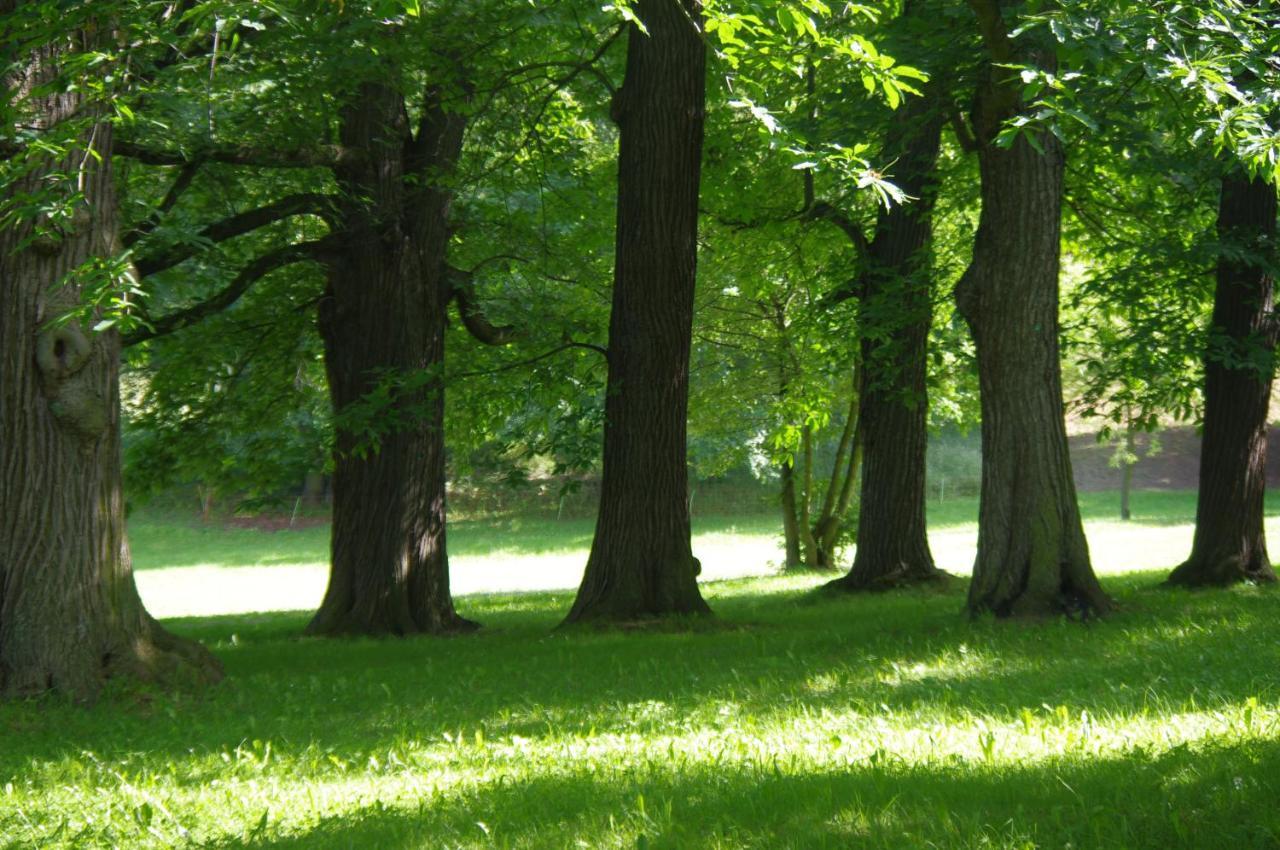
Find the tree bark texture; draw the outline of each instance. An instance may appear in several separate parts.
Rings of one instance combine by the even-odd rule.
[[[49,174],[65,174],[81,197],[73,216],[52,231],[48,223],[23,218],[0,229],[0,543],[0,696],[27,695],[53,689],[83,700],[94,697],[108,676],[123,675],[148,681],[181,677],[214,680],[221,676],[220,664],[202,646],[169,634],[146,611],[135,587],[125,529],[122,489],[118,367],[121,345],[114,329],[96,333],[65,317],[80,304],[83,288],[77,278],[88,262],[120,253],[110,157],[111,124],[92,121],[93,108],[75,92],[31,97],[23,120],[32,130],[53,132],[66,121],[89,118],[70,153],[3,189],[8,199],[48,192]],[[62,56],[48,46],[30,57],[26,66],[3,79],[6,96],[18,97],[52,76]]]
[[[1012,41],[1004,31],[998,3],[969,0],[978,15],[991,58],[977,94],[973,117],[980,166],[982,207],[971,263],[956,289],[957,306],[971,328],[977,352],[982,416],[982,472],[978,549],[968,600],[970,613],[992,612],[998,616],[1038,616],[1063,613],[1085,616],[1107,612],[1111,605],[1094,575],[1078,509],[1065,428],[1059,357],[1058,294],[1063,155],[1059,142],[1051,133],[1035,131],[1039,151],[1024,133],[1008,148],[994,144],[1001,125],[1023,109],[1017,75],[999,64],[1027,60],[1051,71],[1057,67],[1051,47],[1035,50]]]
[[[476,626],[456,613],[450,591],[445,529],[444,399],[441,378],[448,293],[445,266],[451,191],[444,183],[453,172],[462,147],[465,118],[448,108],[441,91],[429,92],[416,135],[411,128],[402,94],[386,85],[364,84],[341,114],[341,144],[362,154],[334,169],[344,200],[339,228],[342,248],[328,262],[328,287],[319,318],[334,409],[340,421],[334,459],[331,570],[327,592],[307,631],[311,634],[402,635],[464,631]],[[372,413],[372,431],[356,432],[341,417],[359,409],[380,386],[387,390],[384,407]]]
[[[1274,368],[1272,361],[1279,327],[1274,312],[1274,271],[1276,260],[1277,200],[1276,187],[1238,172],[1223,178],[1217,224],[1219,241],[1225,248],[1218,259],[1211,335],[1220,336],[1218,343],[1211,342],[1205,357],[1205,409],[1195,532],[1190,557],[1169,575],[1170,584],[1189,586],[1227,585],[1243,581],[1273,583],[1277,577],[1267,554],[1263,521],[1266,455],[1266,428]]]
[[[860,283],[861,373],[860,437],[863,468],[855,559],[848,574],[832,583],[833,590],[875,590],[943,578],[932,559],[925,525],[927,421],[926,354],[932,315],[931,294],[932,218],[937,192],[935,168],[945,116],[935,84],[926,95],[909,101],[895,112],[886,147],[887,159],[896,161],[894,180],[915,201],[880,210]]]
[[[612,114],[620,129],[615,274],[611,317],[601,499],[595,536],[582,583],[566,622],[631,620],[672,615],[710,613],[697,587],[698,563],[691,553],[687,506],[686,419],[697,244],[696,238],[705,94],[705,52],[699,0],[640,0],[632,5],[649,32],[631,26],[624,83],[614,99]]]

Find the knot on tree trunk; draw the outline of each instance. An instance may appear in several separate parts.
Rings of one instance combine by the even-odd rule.
[[[86,442],[93,442],[106,431],[109,423],[108,401],[103,389],[90,373],[84,370],[92,358],[92,345],[78,325],[66,324],[40,331],[36,341],[36,359],[45,395],[49,402],[49,410],[59,424]]]

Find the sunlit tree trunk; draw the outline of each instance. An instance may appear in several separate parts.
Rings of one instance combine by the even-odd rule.
[[[122,491],[118,376],[120,344],[114,329],[95,334],[89,327],[99,315],[64,319],[81,305],[94,262],[120,253],[111,164],[111,127],[77,91],[45,95],[32,92],[34,86],[52,79],[71,37],[37,51],[3,78],[4,93],[10,103],[25,98],[20,119],[25,131],[54,135],[74,121],[84,123],[64,158],[50,159],[3,189],[4,200],[39,197],[65,178],[67,194],[78,194],[73,215],[55,222],[20,216],[0,230],[0,520],[0,696],[27,695],[53,689],[81,699],[93,698],[107,677],[121,675],[146,680],[188,677],[210,680],[220,677],[220,664],[202,646],[166,632],[146,611],[136,591],[126,537]],[[20,4],[0,2],[0,13],[12,14]]]
[[[1019,80],[1003,65],[1027,60],[1051,72],[1057,67],[1051,46],[1020,43],[1006,32],[997,0],[969,0],[979,19],[990,61],[978,91],[972,120],[979,147],[982,207],[971,263],[956,290],[957,306],[973,332],[978,362],[982,423],[982,474],[978,550],[967,606],[972,613],[992,612],[998,616],[1032,616],[1062,613],[1100,614],[1111,605],[1094,576],[1076,498],[1065,427],[1060,374],[1058,291],[1063,152],[1055,135],[1036,131],[1035,146],[1025,134],[1005,148],[994,141],[1004,122],[1023,111]]]

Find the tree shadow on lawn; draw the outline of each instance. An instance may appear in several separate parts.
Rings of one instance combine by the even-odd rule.
[[[690,632],[549,632],[570,601],[569,593],[483,597],[462,608],[491,627],[479,635],[446,639],[332,641],[295,638],[307,619],[302,613],[175,620],[173,629],[209,643],[224,661],[229,679],[221,685],[196,694],[118,691],[90,710],[49,699],[0,707],[0,779],[23,773],[33,761],[73,758],[86,749],[106,758],[142,753],[146,760],[197,758],[254,738],[277,741],[277,751],[317,744],[356,762],[402,741],[438,742],[444,734],[481,728],[489,740],[516,735],[535,739],[554,734],[673,734],[723,727],[725,710],[765,728],[790,722],[800,713],[832,713],[855,720],[900,714],[899,724],[924,725],[985,717],[995,722],[1016,722],[1023,709],[1064,706],[1097,718],[1237,706],[1252,696],[1269,705],[1280,700],[1275,673],[1280,661],[1275,632],[1280,595],[1258,590],[1194,593],[1158,590],[1150,572],[1108,582],[1122,603],[1122,612],[1104,622],[971,623],[961,615],[962,589],[942,594],[915,592],[815,601],[780,580],[726,583],[707,587],[725,627]]]
[[[826,771],[796,772],[776,763],[683,765],[673,760],[612,773],[569,771],[428,794],[415,805],[375,803],[323,818],[308,830],[292,834],[211,838],[206,847],[278,850],[341,848],[501,847],[753,848],[817,850],[821,848],[1007,847],[1148,848],[1273,848],[1280,845],[1280,811],[1274,804],[1280,789],[1280,742],[1271,740],[1231,746],[1179,747],[1155,757],[1138,749],[1114,758],[1061,758],[1018,766],[914,765],[861,761]]]

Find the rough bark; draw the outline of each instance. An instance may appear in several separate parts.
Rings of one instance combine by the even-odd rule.
[[[1084,616],[1104,613],[1112,606],[1094,576],[1078,508],[1065,429],[1059,358],[1058,287],[1063,164],[1061,145],[1050,132],[1037,132],[1035,146],[1024,133],[1008,148],[994,144],[1002,124],[1023,110],[1018,77],[1001,64],[1027,60],[1052,72],[1057,65],[1051,48],[1014,42],[1005,30],[997,1],[971,0],[991,59],[978,91],[973,116],[980,165],[982,209],[971,262],[956,290],[957,305],[974,336],[980,382],[983,456],[978,549],[968,600],[970,613],[992,612],[998,616],[1038,616],[1064,612]]]
[[[1280,328],[1273,313],[1277,199],[1275,186],[1235,173],[1223,178],[1217,225],[1219,240],[1227,249],[1219,256],[1211,333],[1222,338],[1217,345],[1211,342],[1205,357],[1205,409],[1195,532],[1190,557],[1170,574],[1168,582],[1175,585],[1195,586],[1227,585],[1244,581],[1273,583],[1277,577],[1267,554],[1263,521],[1266,455],[1266,427],[1274,368],[1271,362]]]
[[[67,121],[90,117],[73,151],[2,190],[9,199],[47,191],[46,174],[72,174],[72,186],[83,194],[75,215],[54,234],[38,235],[47,223],[21,219],[0,229],[0,480],[0,696],[27,695],[53,689],[83,700],[93,698],[107,677],[118,675],[153,681],[187,677],[214,681],[222,675],[219,663],[202,646],[167,633],[147,612],[136,591],[125,530],[121,476],[120,416],[118,383],[119,337],[113,330],[95,334],[75,320],[58,322],[81,304],[82,289],[74,274],[92,260],[120,252],[110,159],[111,126],[91,119],[93,108],[73,92],[28,99],[27,127],[53,133]],[[60,58],[56,48],[39,49],[26,66],[2,80],[6,95],[24,93],[54,72]],[[0,11],[11,12],[16,4],[4,3]]]
[[[384,381],[392,387],[387,408],[376,412],[376,435],[339,427],[332,480],[333,513],[330,580],[323,603],[306,630],[319,635],[449,633],[476,627],[456,613],[450,591],[445,529],[444,397],[441,375],[449,287],[444,276],[451,192],[441,179],[452,173],[461,149],[466,120],[447,108],[441,91],[430,92],[416,134],[411,130],[402,94],[386,85],[364,84],[340,115],[342,147],[361,152],[334,169],[344,200],[339,211],[340,249],[328,264],[328,288],[319,312],[332,402],[339,421]]]
[[[885,153],[895,162],[894,180],[914,201],[879,212],[860,281],[862,342],[861,433],[863,464],[856,554],[850,572],[830,585],[839,590],[876,590],[943,578],[943,574],[935,567],[927,541],[925,520],[925,454],[927,441],[926,348],[932,316],[931,300],[932,216],[937,192],[935,170],[944,116],[935,85],[926,96],[910,101],[895,113]]]
[[[615,275],[611,317],[601,499],[594,540],[582,583],[566,622],[625,621],[670,615],[710,613],[697,587],[698,563],[691,553],[687,506],[686,421],[696,254],[697,217],[705,92],[705,52],[699,0],[640,0],[632,5],[649,32],[630,27],[624,83],[614,99],[612,113],[620,131]]]
[[[849,235],[863,262],[862,271],[842,297],[858,297],[861,350],[849,422],[858,419],[854,461],[843,489],[850,491],[860,463],[862,480],[855,561],[850,573],[828,584],[829,589],[852,591],[882,588],[939,578],[928,547],[924,521],[926,422],[926,344],[932,316],[930,291],[932,215],[936,197],[935,167],[944,117],[938,84],[934,83],[924,97],[913,99],[893,113],[883,158],[894,163],[893,180],[914,200],[879,211],[872,240],[867,240],[856,223],[824,203],[810,207],[814,216],[832,221]],[[903,14],[920,15],[920,10],[912,6]]]

